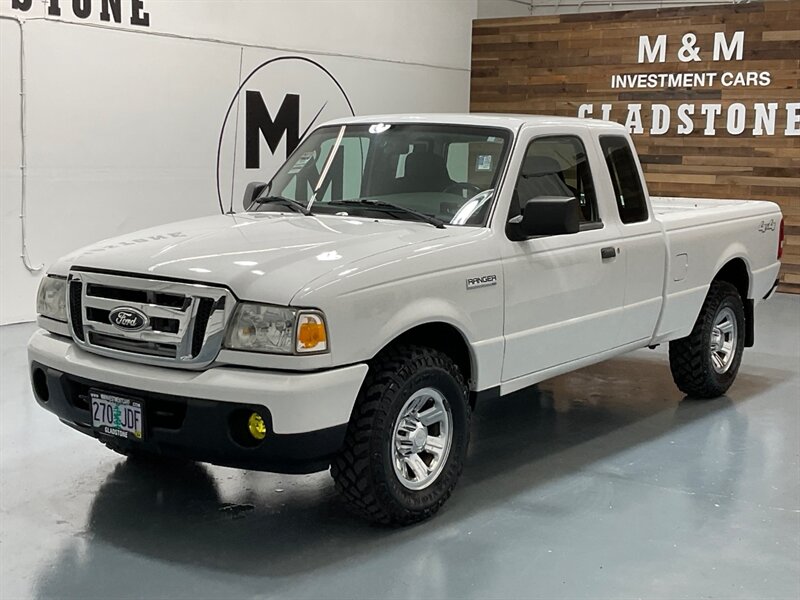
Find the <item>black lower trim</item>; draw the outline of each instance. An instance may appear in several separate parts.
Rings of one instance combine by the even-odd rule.
[[[485,402],[483,401],[498,399],[500,396],[500,386],[496,386],[480,391],[470,391],[469,395],[470,405],[473,410],[477,406],[478,402]]]
[[[303,474],[326,470],[343,443],[348,424],[291,435],[273,433],[272,415],[265,406],[174,396],[130,389],[77,377],[34,362],[31,366],[31,377],[37,402],[73,428],[122,450],[142,451],[146,453],[195,460],[223,466],[281,473]],[[145,408],[143,442],[100,436],[92,429],[89,394],[89,388],[97,388],[143,400]],[[248,437],[245,429],[247,418],[254,411],[261,415],[267,426],[267,437],[259,442]]]
[[[751,299],[745,299],[744,302],[745,328],[745,339],[744,346],[748,348],[753,347],[755,343],[755,328],[754,305],[754,301]]]

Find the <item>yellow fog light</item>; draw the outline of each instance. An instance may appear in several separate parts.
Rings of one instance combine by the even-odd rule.
[[[248,429],[251,436],[258,440],[263,440],[266,436],[267,431],[265,422],[259,414],[254,412],[250,416],[248,420]]]

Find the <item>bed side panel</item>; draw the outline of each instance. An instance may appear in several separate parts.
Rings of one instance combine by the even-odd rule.
[[[664,223],[669,249],[669,272],[666,279],[664,310],[654,339],[656,343],[684,337],[690,333],[702,306],[712,280],[728,262],[737,258],[744,261],[750,277],[748,297],[758,302],[769,291],[777,276],[780,266],[777,260],[778,233],[781,217],[777,204],[766,202],[748,202],[736,201],[728,205],[723,201],[696,199],[670,199],[656,198],[653,204],[659,219]]]

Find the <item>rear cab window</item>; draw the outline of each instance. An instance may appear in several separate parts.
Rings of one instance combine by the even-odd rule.
[[[624,136],[600,136],[600,144],[613,187],[619,215],[623,224],[629,224],[647,221],[649,217],[647,202],[637,166],[629,141]]]

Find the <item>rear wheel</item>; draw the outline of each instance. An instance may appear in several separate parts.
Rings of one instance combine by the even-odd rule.
[[[442,352],[418,346],[403,346],[391,350],[374,361],[355,406],[342,451],[332,463],[331,472],[338,490],[356,512],[372,521],[387,524],[409,524],[432,516],[449,497],[461,473],[469,437],[470,412],[464,378],[455,363]]]
[[[690,396],[698,398],[713,398],[722,395],[729,389],[736,377],[742,358],[744,347],[745,321],[743,302],[738,290],[728,282],[716,281],[712,284],[700,314],[690,335],[679,340],[672,341],[669,348],[670,364],[674,381],[680,390]]]

